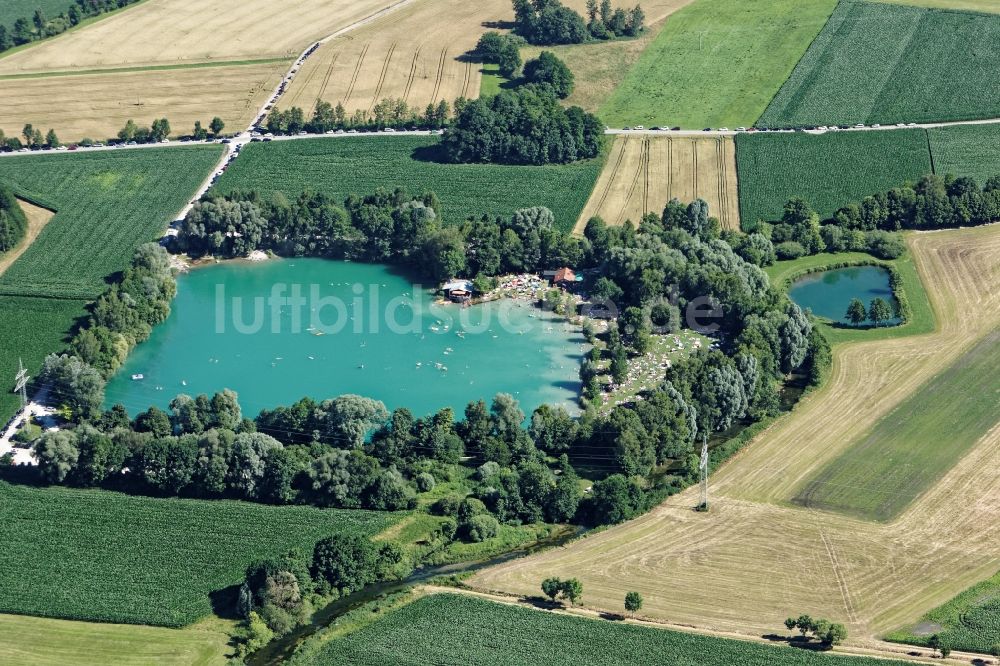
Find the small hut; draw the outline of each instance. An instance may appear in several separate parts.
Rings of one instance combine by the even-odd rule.
[[[447,298],[456,303],[464,303],[471,299],[473,292],[473,286],[471,281],[465,280],[454,280],[443,285],[441,289]]]

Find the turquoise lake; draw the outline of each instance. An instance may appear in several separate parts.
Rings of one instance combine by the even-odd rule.
[[[803,309],[808,308],[817,316],[839,323],[849,323],[846,313],[852,298],[859,298],[868,308],[873,299],[881,297],[893,307],[897,304],[890,285],[890,273],[883,268],[875,266],[858,266],[831,270],[809,274],[795,281],[789,291],[789,296]],[[891,325],[900,324],[900,318],[894,318],[884,323]]]
[[[521,301],[505,300],[476,306],[436,305],[433,294],[387,266],[313,259],[278,259],[259,263],[231,262],[198,268],[180,277],[170,317],[136,348],[106,389],[106,404],[122,403],[133,415],[153,404],[165,409],[176,394],[212,394],[226,387],[237,392],[245,415],[254,417],[261,409],[290,404],[305,395],[320,400],[351,392],[383,401],[389,409],[406,406],[419,417],[450,405],[459,418],[469,400],[490,400],[498,391],[513,394],[527,415],[541,403],[560,404],[574,411],[580,384],[578,371],[586,346],[580,329]]]

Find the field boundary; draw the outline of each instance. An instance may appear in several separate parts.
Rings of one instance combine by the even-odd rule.
[[[47,208],[35,205],[26,200],[19,199],[18,202],[27,219],[27,226],[24,236],[16,247],[0,254],[0,277],[26,251],[46,226],[55,216],[55,211]]]
[[[201,62],[109,68],[100,68],[80,70],[65,70],[46,72],[10,74],[0,74],[0,80],[11,80],[49,78],[142,72],[227,67],[248,66],[291,62],[293,58],[288,57],[255,59],[227,61],[205,61]]]

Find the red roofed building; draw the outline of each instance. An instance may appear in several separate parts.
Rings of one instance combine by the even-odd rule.
[[[553,278],[553,284],[568,283],[572,283],[576,282],[576,277],[574,272],[569,267],[564,267],[557,270]]]

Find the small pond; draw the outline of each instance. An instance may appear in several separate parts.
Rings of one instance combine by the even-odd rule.
[[[809,274],[795,281],[789,291],[789,296],[803,309],[810,309],[815,315],[837,323],[850,324],[845,314],[853,298],[859,298],[868,308],[874,298],[881,298],[889,303],[895,311],[897,304],[890,285],[890,274],[886,269],[875,266],[857,266],[830,270]],[[897,316],[880,325],[897,325],[902,321]]]
[[[259,263],[229,262],[198,268],[180,277],[170,317],[133,351],[123,367],[107,386],[106,404],[122,403],[132,415],[152,404],[165,409],[176,394],[211,394],[227,387],[237,392],[245,415],[255,416],[261,409],[290,404],[305,395],[320,400],[351,392],[380,400],[389,408],[406,407],[420,417],[450,405],[460,419],[466,403],[480,398],[489,402],[498,391],[513,394],[527,415],[541,403],[560,404],[573,411],[580,386],[578,371],[585,345],[580,329],[520,301],[506,300],[475,306],[437,305],[431,292],[387,266],[316,259],[278,259]]]

